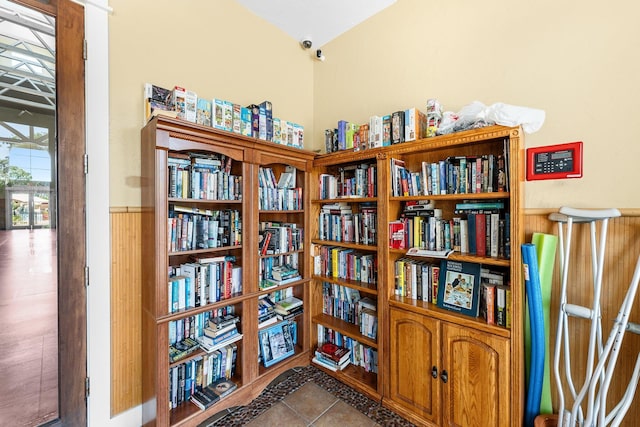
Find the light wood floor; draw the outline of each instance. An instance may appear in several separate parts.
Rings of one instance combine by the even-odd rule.
[[[58,414],[58,384],[57,269],[55,230],[41,229],[37,230],[22,230],[0,231],[0,341],[3,349],[0,361],[0,425],[23,426],[36,426],[56,418]]]

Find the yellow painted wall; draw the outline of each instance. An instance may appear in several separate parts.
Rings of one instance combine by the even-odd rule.
[[[383,114],[412,106],[424,108],[427,98],[438,98],[447,110],[456,111],[476,100],[488,105],[499,102],[546,110],[546,122],[539,132],[525,136],[527,147],[564,143],[579,140],[584,142],[584,178],[526,183],[525,208],[554,208],[565,204],[580,207],[639,207],[628,187],[640,179],[636,162],[640,149],[635,133],[640,112],[640,58],[636,55],[640,38],[640,28],[635,21],[640,14],[640,4],[628,0],[606,6],[594,0],[529,2],[506,0],[435,2],[420,0],[401,0],[322,47],[326,62],[313,62],[292,38],[232,0],[201,1],[197,0],[110,0],[114,13],[110,18],[110,165],[110,206],[139,206],[139,159],[137,150],[142,119],[142,86],[146,81],[166,86],[181,85],[208,97],[218,97],[245,104],[270,99],[276,115],[305,125],[307,149],[323,147],[323,130],[335,126],[340,118],[364,123],[371,114]]]
[[[171,88],[176,85],[195,91],[201,97],[225,99],[243,105],[270,100],[273,104],[274,116],[304,125],[310,140],[313,130],[313,62],[305,55],[297,41],[232,0],[109,0],[114,12],[109,18],[110,82],[110,206],[140,206],[140,156],[139,152],[140,130],[143,124],[143,87],[145,82]]]
[[[541,130],[524,138],[527,147],[557,144],[580,140],[584,142],[584,177],[580,179],[528,182],[525,189],[525,208],[557,207],[564,205],[587,207],[638,207],[640,201],[631,189],[640,178],[637,160],[640,153],[640,140],[637,136],[640,112],[640,58],[636,53],[640,46],[639,3],[628,0],[606,6],[600,1],[537,1],[489,0],[481,2],[466,0],[449,1],[399,0],[391,6],[323,47],[326,61],[315,65],[314,80],[315,141],[321,141],[323,130],[334,126],[340,118],[365,123],[370,115],[379,115],[414,106],[424,109],[428,98],[438,98],[447,110],[456,111],[476,100],[488,105],[499,102],[546,110],[546,120]]]

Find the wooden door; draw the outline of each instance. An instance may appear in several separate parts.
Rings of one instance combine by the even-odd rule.
[[[439,367],[439,330],[438,321],[425,316],[391,308],[390,316],[390,396],[393,401],[432,423],[439,424],[439,382],[438,377]]]
[[[442,375],[443,426],[476,427],[501,427],[510,425],[510,370],[509,343],[507,339],[490,335],[443,322],[442,333]]]

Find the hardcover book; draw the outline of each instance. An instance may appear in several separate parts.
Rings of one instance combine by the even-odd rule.
[[[337,364],[343,364],[347,359],[348,361],[351,354],[351,350],[345,347],[342,347],[330,342],[326,342],[321,345],[317,350],[324,358],[328,359]]]
[[[404,111],[397,111],[391,114],[391,145],[401,143],[405,141],[405,136]]]
[[[209,99],[198,98],[197,103],[196,123],[207,126],[212,126],[212,103]]]
[[[217,395],[220,399],[226,396],[232,392],[237,388],[237,384],[230,379],[222,378],[218,380],[206,387]]]
[[[440,270],[437,304],[440,307],[466,315],[474,317],[478,317],[480,282],[480,264],[459,261],[447,260],[442,260]]]
[[[241,107],[241,129],[240,133],[244,136],[252,136],[252,114],[250,109],[246,107]]]
[[[175,85],[173,92],[173,102],[174,110],[178,112],[178,117],[196,123],[196,112],[197,96],[194,91],[189,91]]]
[[[288,321],[284,321],[257,331],[258,335],[260,350],[260,356],[265,367],[269,367],[278,362],[285,359],[294,354],[293,340]]]
[[[216,403],[220,398],[217,394],[212,391],[209,387],[205,387],[197,390],[190,396],[190,401],[203,410],[207,409],[212,405]]]
[[[265,116],[265,140],[269,141],[273,141],[273,114],[272,109],[273,111],[272,103],[269,101],[264,101],[260,104],[261,112],[264,108]]]

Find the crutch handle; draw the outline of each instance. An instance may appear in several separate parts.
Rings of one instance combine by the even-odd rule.
[[[621,215],[620,211],[616,208],[598,209],[584,209],[568,207],[561,207],[559,211],[562,214],[573,217],[575,221],[575,219],[581,218],[585,220],[598,220],[602,219],[620,217]]]

